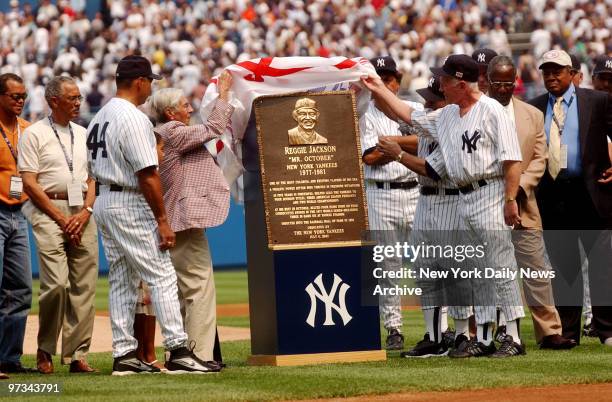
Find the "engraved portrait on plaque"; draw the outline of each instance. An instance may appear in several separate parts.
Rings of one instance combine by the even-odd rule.
[[[317,124],[320,114],[315,101],[309,98],[301,98],[295,103],[295,107],[292,113],[292,117],[298,124],[298,126],[288,130],[288,135],[289,145],[325,144],[329,143],[326,138],[315,131],[315,127]]]

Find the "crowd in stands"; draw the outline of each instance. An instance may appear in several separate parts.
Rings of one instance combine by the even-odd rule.
[[[411,0],[207,0],[103,0],[99,11],[92,20],[85,15],[86,2],[82,0],[40,0],[36,6],[22,5],[16,0],[10,0],[11,10],[0,14],[0,73],[12,72],[24,77],[29,95],[23,117],[34,121],[47,112],[44,97],[44,83],[52,77],[64,73],[76,78],[85,99],[82,115],[87,121],[114,92],[113,76],[118,60],[129,54],[141,54],[153,61],[155,71],[168,78],[160,85],[183,88],[194,108],[198,108],[209,79],[227,65],[263,56],[338,56],[371,58],[380,55],[391,55],[398,63],[399,70],[404,73],[402,94],[413,94],[415,89],[426,86],[430,66],[441,64],[446,56],[453,53],[471,54],[474,49],[488,47],[502,54],[514,56],[519,67],[519,93],[529,90],[534,94],[544,91],[536,68],[538,58],[549,49],[557,47],[568,50],[580,59],[585,77],[584,86],[589,86],[592,61],[597,55],[612,53],[612,0],[515,0],[511,1]],[[511,48],[509,36],[523,32],[529,49],[522,51]]]

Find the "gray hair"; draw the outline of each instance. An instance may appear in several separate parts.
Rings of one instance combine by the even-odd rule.
[[[163,123],[167,121],[165,114],[166,109],[170,108],[174,108],[178,106],[181,99],[184,95],[182,90],[177,88],[165,88],[157,91],[148,99],[148,108],[152,118],[158,123]]]
[[[73,78],[65,76],[55,76],[48,82],[45,88],[45,97],[46,101],[50,104],[51,97],[60,97],[62,90],[62,85],[65,83],[73,84],[77,85]]]
[[[487,77],[489,77],[497,67],[506,66],[511,67],[515,76],[517,73],[516,68],[513,61],[510,57],[503,55],[498,55],[493,58],[490,62],[487,69]]]

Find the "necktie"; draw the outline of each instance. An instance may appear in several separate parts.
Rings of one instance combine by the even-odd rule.
[[[565,116],[562,105],[563,97],[558,97],[553,107],[553,120],[551,123],[549,137],[549,151],[548,170],[552,178],[556,179],[560,171],[561,136],[561,132],[557,123],[562,124],[565,120]]]

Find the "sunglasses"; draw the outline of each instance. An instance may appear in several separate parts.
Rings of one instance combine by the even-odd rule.
[[[515,86],[515,82],[514,81],[512,82],[490,82],[490,86],[491,86],[497,89],[506,88],[511,88]]]
[[[16,102],[19,102],[20,100],[24,101],[27,99],[28,95],[26,93],[22,94],[18,94],[16,93],[14,94],[1,94],[8,97],[9,97]]]

